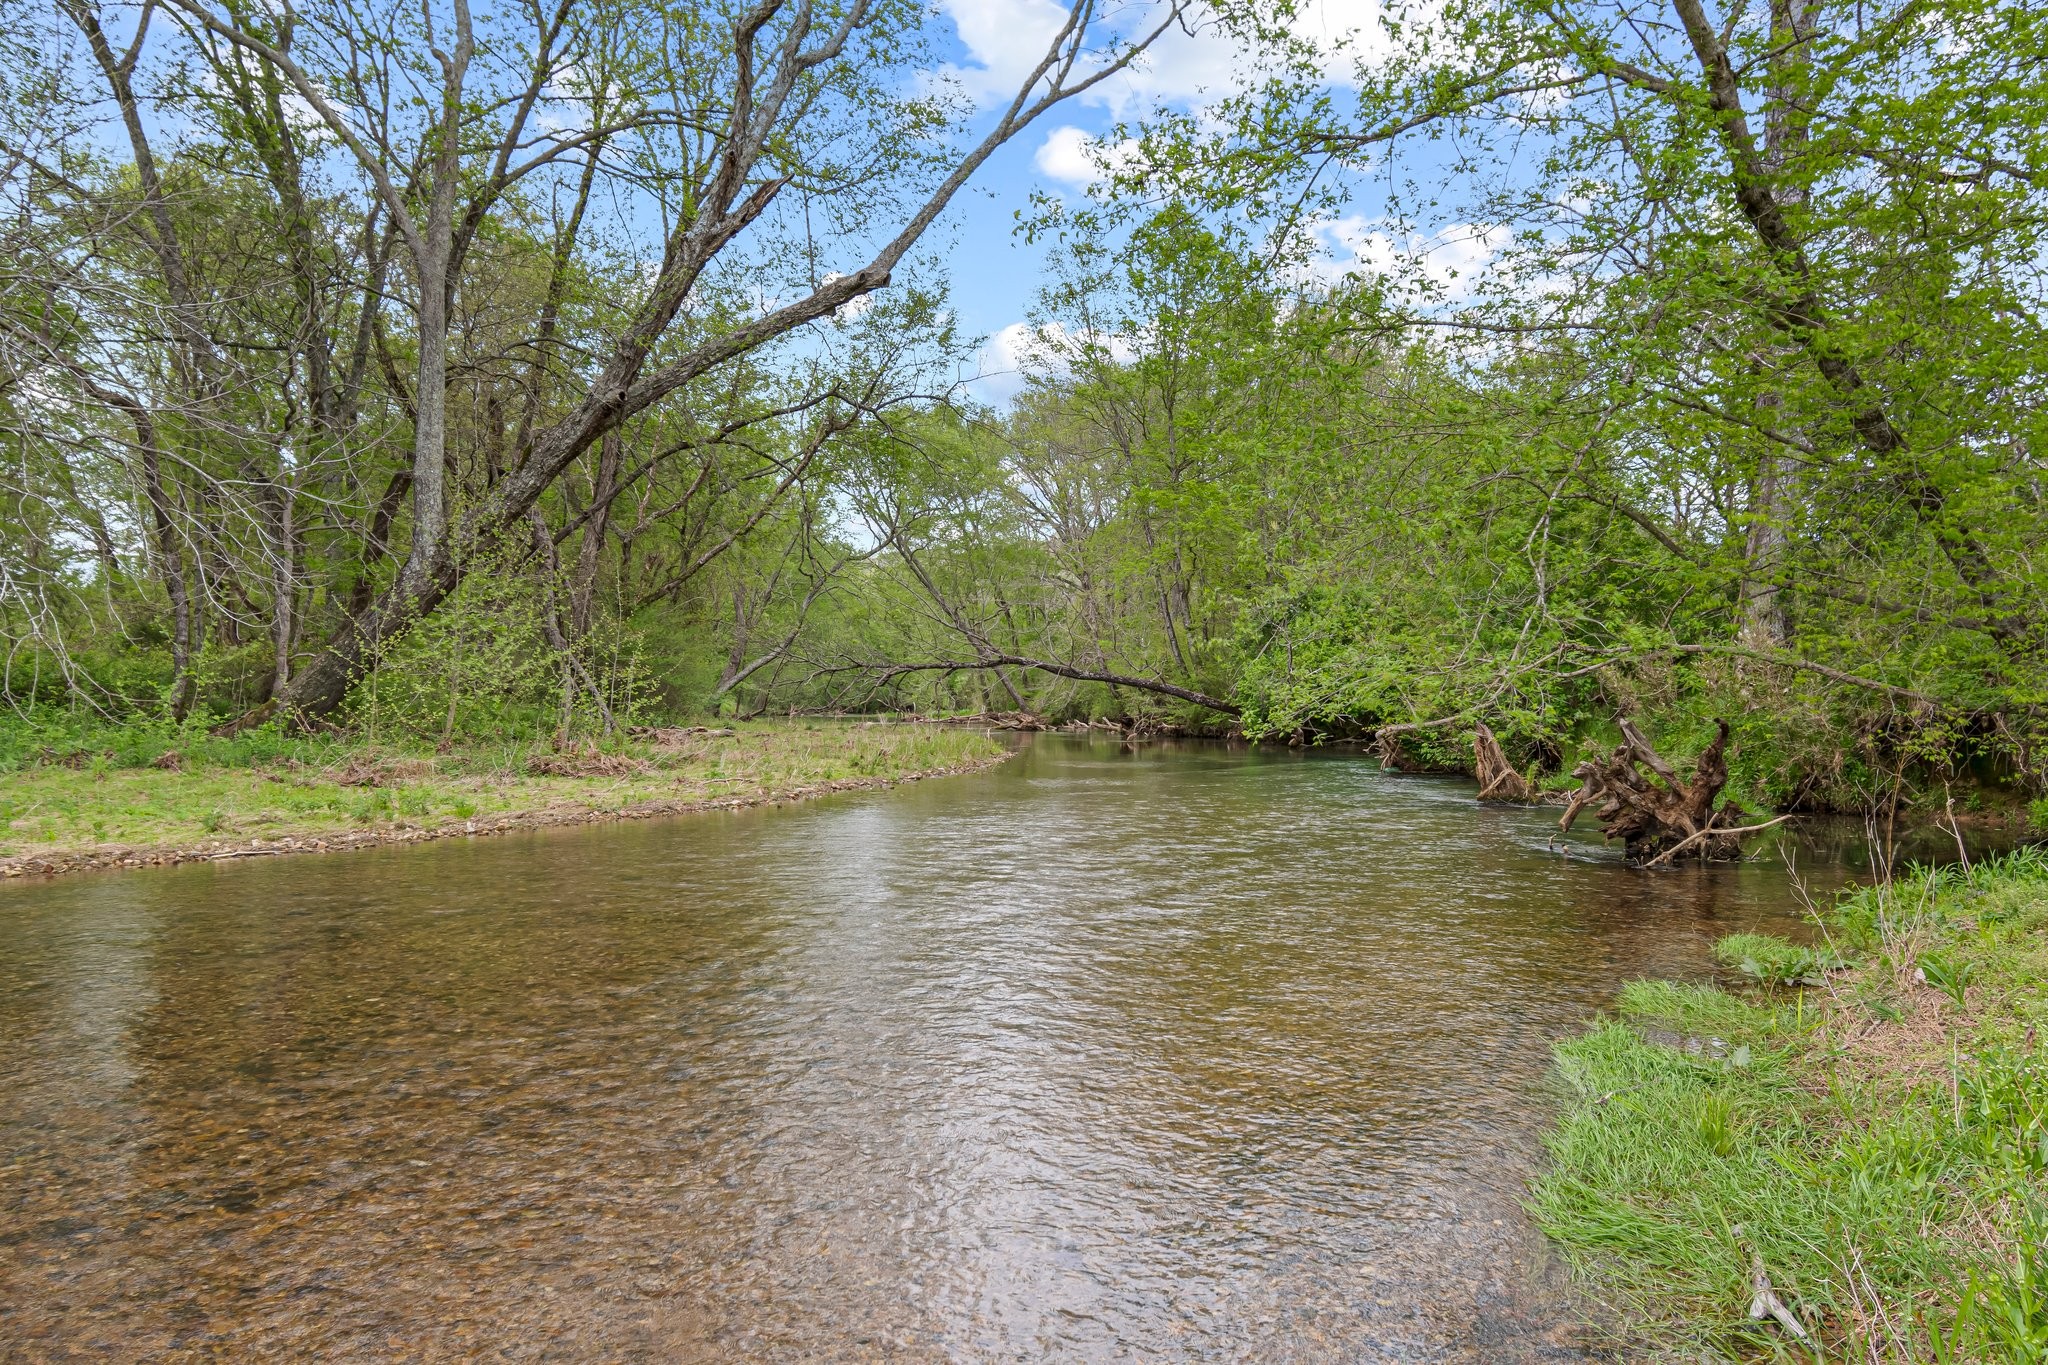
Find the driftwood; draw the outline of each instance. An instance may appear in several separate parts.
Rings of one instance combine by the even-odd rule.
[[[1619,721],[1623,742],[1608,759],[1588,759],[1572,771],[1582,784],[1561,818],[1560,829],[1569,830],[1580,813],[1591,806],[1606,838],[1623,840],[1630,858],[1651,863],[1665,862],[1680,856],[1710,860],[1732,859],[1740,855],[1740,835],[1767,826],[1745,827],[1746,813],[1733,801],[1714,806],[1729,776],[1724,752],[1731,732],[1726,720],[1717,720],[1717,737],[1699,754],[1691,781],[1684,780],[1627,719]]]
[[[1487,725],[1482,722],[1475,725],[1474,741],[1475,775],[1479,784],[1477,801],[1528,804],[1535,798],[1530,785],[1506,757],[1496,737]]]
[[[629,737],[663,747],[676,747],[698,737],[733,737],[738,731],[729,727],[715,728],[703,726],[672,727],[652,726],[630,726],[625,730]]]
[[[1749,826],[1729,827],[1718,820],[1708,828],[1686,838],[1647,860],[1643,866],[1656,866],[1670,862],[1687,852],[1692,845],[1704,839],[1731,840],[1744,835],[1765,831],[1793,818],[1790,813]]]
[[[1057,728],[1043,717],[1026,711],[988,711],[971,715],[948,718],[948,723],[964,725],[982,725],[988,728],[1015,731],[1039,731]]]
[[[1760,1253],[1745,1240],[1743,1224],[1734,1224],[1730,1230],[1737,1239],[1738,1247],[1748,1251],[1750,1262],[1750,1280],[1753,1296],[1747,1312],[1750,1319],[1760,1321],[1767,1317],[1775,1320],[1796,1339],[1807,1342],[1811,1340],[1808,1328],[1776,1292]]]

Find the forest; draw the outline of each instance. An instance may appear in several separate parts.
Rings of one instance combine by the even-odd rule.
[[[2048,795],[2042,230],[2048,210],[2048,13],[1981,1],[1453,0],[1380,10],[1356,33],[1310,42],[1287,0],[1065,9],[1016,90],[980,104],[947,78],[946,24],[904,0],[399,5],[357,0],[12,0],[1,28],[0,631],[11,725],[81,717],[227,734],[378,729],[430,741],[511,732],[562,743],[661,721],[807,713],[974,714],[1315,743],[1368,738],[1396,766],[1470,769],[1477,725],[1534,784],[1555,783],[1628,720],[1683,753],[1731,722],[1732,792],[1768,809],[1871,811],[1993,787],[2022,801]],[[1224,36],[1244,60],[1199,110],[1135,107],[1090,146],[1087,191],[1040,195],[1015,230],[1049,251],[1014,399],[983,400],[936,237],[985,162],[1057,108],[1143,67],[1153,44],[1196,29]]]

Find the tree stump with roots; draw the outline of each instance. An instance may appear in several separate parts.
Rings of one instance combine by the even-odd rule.
[[[1475,725],[1474,742],[1474,770],[1479,786],[1477,798],[1480,802],[1495,802],[1527,804],[1533,801],[1534,793],[1529,783],[1507,758],[1491,728],[1482,722]]]
[[[1658,863],[1680,859],[1724,860],[1740,857],[1739,835],[1763,826],[1742,828],[1746,813],[1732,801],[1714,805],[1729,777],[1725,753],[1731,729],[1725,720],[1716,720],[1717,736],[1699,755],[1690,781],[1685,781],[1626,718],[1619,722],[1624,741],[1609,758],[1585,760],[1572,771],[1582,784],[1559,823],[1567,832],[1584,809],[1592,808],[1606,839],[1621,839],[1632,861]]]

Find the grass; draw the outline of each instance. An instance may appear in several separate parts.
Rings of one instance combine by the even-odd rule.
[[[1706,986],[1640,981],[1623,991],[1616,1014],[1557,1050],[1571,1105],[1549,1140],[1554,1163],[1532,1188],[1531,1207],[1541,1224],[1625,1318],[1629,1359],[2048,1362],[2048,992],[2048,857],[2026,850],[1970,870],[1918,870],[1889,886],[1853,891],[1821,917],[1817,949],[1750,934],[1723,941],[1719,958],[1754,982],[1733,993]],[[1759,1272],[1809,1335],[1749,1315]]]
[[[529,743],[469,743],[439,754],[431,748],[357,744],[333,737],[293,738],[267,732],[222,741],[195,729],[112,727],[81,732],[14,727],[0,734],[0,858],[71,853],[113,846],[167,848],[220,839],[262,839],[437,826],[479,817],[574,806],[607,811],[651,802],[763,797],[848,778],[895,778],[992,756],[999,747],[980,731],[908,726],[764,723],[739,726],[736,733],[674,736],[666,743],[625,740],[560,754]]]

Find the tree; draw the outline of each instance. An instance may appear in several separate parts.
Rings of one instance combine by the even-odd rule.
[[[1795,681],[1844,690],[1905,726],[2017,736],[2037,731],[2043,597],[2038,447],[2048,355],[2037,266],[2048,196],[2040,17],[1968,0],[1925,6],[1780,5],[1715,13],[1701,0],[1653,4],[1523,0],[1396,13],[1359,48],[1353,104],[1323,79],[1321,57],[1274,37],[1275,77],[1203,113],[1133,125],[1091,205],[1046,223],[1123,252],[1171,205],[1264,254],[1272,280],[1298,279],[1333,242],[1360,252],[1329,296],[1351,308],[1353,336],[1421,338],[1481,431],[1516,442],[1499,462],[1467,446],[1468,495],[1450,500],[1445,585],[1482,566],[1485,588],[1446,620],[1485,660],[1468,686],[1410,693],[1424,720],[1438,707],[1545,706],[1536,674],[1625,699],[1630,669],[1733,667],[1698,681],[1797,705]],[[1354,683],[1393,646],[1393,620],[1380,597],[1348,626]],[[1317,591],[1363,598],[1393,560],[1383,551],[1306,575]],[[1412,428],[1411,443],[1435,440],[1435,403]],[[1496,616],[1514,627],[1496,646],[1480,626]],[[1894,723],[1875,713],[1853,723],[1879,734]]]
[[[281,10],[182,0],[129,11],[118,34],[91,0],[64,1],[123,128],[141,186],[138,222],[173,329],[175,386],[106,383],[106,372],[71,374],[76,392],[164,431],[171,410],[212,434],[142,466],[239,471],[206,487],[261,486],[252,526],[267,538],[276,659],[268,703],[244,719],[330,712],[375,653],[458,588],[466,569],[529,541],[532,516],[599,452],[582,485],[593,501],[563,519],[583,535],[573,562],[586,585],[612,527],[610,504],[663,462],[602,458],[615,433],[674,425],[677,405],[711,399],[736,416],[709,421],[713,446],[793,412],[811,412],[823,442],[864,417],[876,395],[865,379],[802,361],[849,305],[886,286],[948,203],[994,151],[1053,107],[1119,73],[1182,13],[1180,0],[1155,6],[1138,29],[1111,32],[1089,0],[1076,0],[1014,96],[982,116],[934,81],[933,17],[920,5],[870,0],[821,7],[807,0],[677,12],[639,5],[319,5]],[[258,377],[221,337],[221,295],[199,278],[154,143],[149,108],[176,108],[219,136],[214,161],[257,170],[255,219],[273,224],[286,314],[267,320],[283,366]],[[295,504],[308,492],[347,503],[361,519],[359,571],[316,654],[295,667],[306,529]],[[724,381],[754,375],[776,349],[812,389],[758,404]],[[20,156],[13,174],[82,203],[102,192],[60,166]],[[278,435],[279,408],[251,409],[245,397],[266,383],[304,435]],[[188,703],[192,629],[180,625],[179,708]],[[156,557],[175,600],[182,557],[160,547]],[[387,479],[374,471],[395,438],[408,452]],[[62,369],[62,347],[44,344],[37,366]],[[380,388],[385,413],[364,410],[364,385]],[[671,455],[706,449],[701,435],[668,447]],[[597,224],[592,204],[622,206]],[[482,456],[470,479],[465,444]]]

